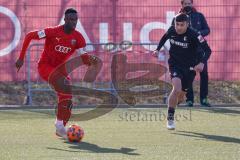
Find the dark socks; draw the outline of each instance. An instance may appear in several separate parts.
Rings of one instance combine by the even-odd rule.
[[[174,118],[175,108],[171,107],[169,107],[168,110],[168,115],[167,120],[174,120]]]

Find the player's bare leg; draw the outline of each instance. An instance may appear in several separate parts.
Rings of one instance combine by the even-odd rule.
[[[178,96],[178,104],[179,104],[185,101],[186,99],[186,92],[182,91],[181,92]]]
[[[167,127],[170,131],[171,130],[175,129],[174,117],[175,109],[178,103],[178,98],[182,91],[181,79],[177,77],[173,77],[175,78],[172,78],[172,83],[173,87],[172,91],[169,96],[168,103],[168,112],[167,123]]]

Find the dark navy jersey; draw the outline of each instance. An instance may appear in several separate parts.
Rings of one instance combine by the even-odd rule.
[[[186,68],[193,67],[199,62],[206,63],[211,53],[211,50],[206,41],[203,37],[196,32],[190,28],[189,27],[185,33],[180,35],[176,33],[175,27],[171,26],[165,34],[164,34],[159,43],[157,50],[160,50],[167,40],[171,41],[170,42],[170,49],[169,51],[170,57],[168,61],[170,66],[171,65],[177,65],[177,66]],[[202,52],[197,52],[198,47],[202,47]]]

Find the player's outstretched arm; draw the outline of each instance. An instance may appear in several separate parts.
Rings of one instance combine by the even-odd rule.
[[[31,40],[35,39],[36,40],[40,39],[37,31],[31,31],[33,32],[29,32],[25,37],[21,51],[21,52],[18,59],[17,60],[15,64],[17,69],[18,72],[23,65],[24,61],[24,60],[26,53],[26,51],[31,41]]]
[[[152,54],[154,57],[158,57],[160,49],[161,49],[167,40],[168,39],[168,35],[166,34],[164,34],[159,43],[157,49],[152,52]]]
[[[169,38],[170,35],[173,27],[171,26],[165,34],[164,34],[159,43],[157,49],[152,52],[152,54],[154,57],[158,57],[158,55],[160,50]]]

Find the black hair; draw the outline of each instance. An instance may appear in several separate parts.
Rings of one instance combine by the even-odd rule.
[[[183,4],[184,0],[181,0],[181,4]],[[191,0],[191,3],[193,3],[193,0]]]
[[[72,8],[69,8],[65,10],[65,15],[71,13],[77,13],[76,9]]]
[[[188,15],[187,15],[184,13],[180,13],[175,16],[175,21],[178,22],[188,22],[189,20]]]

